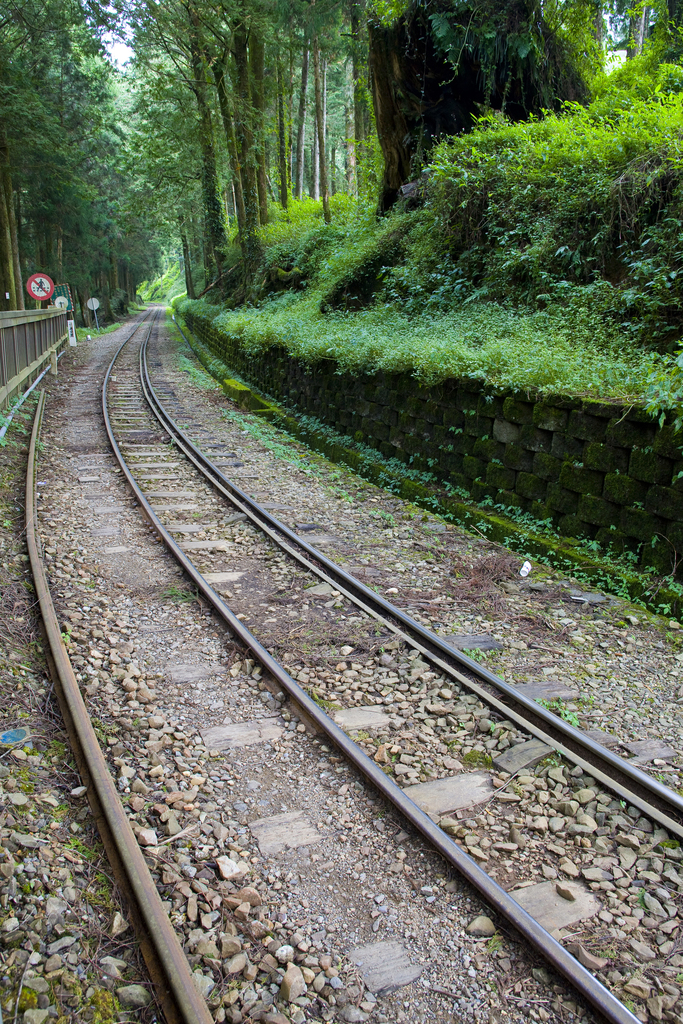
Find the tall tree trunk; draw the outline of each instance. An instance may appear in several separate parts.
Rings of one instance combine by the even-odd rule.
[[[2,267],[0,274],[2,291],[0,293],[0,308],[15,310],[24,308],[21,273],[19,263],[16,224],[13,205],[13,192],[9,159],[9,150],[5,130],[0,127],[0,260]],[[9,300],[5,297],[9,293]]]
[[[347,62],[346,71],[346,85],[347,101],[345,105],[346,171],[348,192],[353,195],[357,195],[356,152],[353,115],[353,83],[350,66]]]
[[[236,214],[240,234],[244,232],[246,219],[243,190],[242,171],[241,163],[237,145],[234,122],[231,110],[227,87],[225,56],[221,61],[216,63],[213,69],[214,79],[219,100],[219,106],[225,134],[227,147],[233,170],[233,186]]]
[[[21,215],[21,194],[19,190],[16,193],[16,212],[12,204],[11,217],[11,227],[13,224],[13,233],[12,237],[13,251],[15,262],[15,284],[17,291],[17,299],[18,309],[25,310],[25,300],[20,256],[21,250],[20,246],[22,222]]]
[[[233,36],[237,83],[238,102],[236,131],[243,175],[243,186],[245,213],[245,230],[242,242],[242,251],[246,286],[250,285],[261,258],[261,245],[258,237],[259,215],[258,191],[254,158],[254,143],[251,125],[251,105],[246,27],[241,23],[236,29]]]
[[[57,242],[56,265],[56,277],[58,283],[63,283],[63,230],[61,224],[57,226]]]
[[[648,35],[651,8],[645,4],[638,20],[636,42],[636,52],[639,56],[643,50],[644,43]]]
[[[313,40],[314,75],[315,95],[315,110],[317,130],[317,135],[319,142],[319,176],[324,218],[325,223],[329,224],[331,220],[328,183],[327,166],[325,154],[325,137],[320,59],[320,53],[317,36]]]
[[[356,147],[356,160],[357,164],[361,162],[364,155],[365,121],[363,108],[364,104],[362,76],[363,68],[361,30],[363,7],[362,0],[352,0],[351,11],[352,65],[353,95],[354,127],[354,135]]]
[[[327,114],[327,62],[326,58],[321,57],[322,87],[323,113],[323,129],[322,140],[321,159],[326,162],[327,158],[327,139],[328,135]]]
[[[252,103],[254,112],[255,128],[256,166],[260,224],[265,225],[268,220],[268,210],[265,127],[264,123],[265,105],[264,81],[265,45],[262,37],[252,28],[249,41],[249,51],[252,87]]]
[[[306,102],[309,61],[309,53],[308,42],[304,47],[302,60],[301,83],[299,96],[296,153],[296,174],[295,195],[298,200],[303,199],[304,175],[305,126],[306,118]]]
[[[336,147],[332,145],[330,152],[330,195],[336,195]]]
[[[110,256],[110,287],[112,292],[119,291],[119,283],[118,260],[115,254],[111,253]]]
[[[4,192],[0,191],[0,310],[12,310],[17,309],[16,294],[12,256],[11,239],[7,209],[4,197]]]
[[[206,232],[207,251],[205,260],[208,280],[221,276],[224,256],[223,251],[227,243],[216,166],[212,119],[207,94],[206,64],[199,34],[199,19],[196,11],[190,8],[190,47],[193,76],[192,88],[196,99],[199,116],[199,136],[202,155],[202,192]]]
[[[287,211],[288,203],[286,134],[284,103],[284,85],[281,60],[278,52],[277,61],[277,99],[278,121],[278,155],[280,186],[280,202],[283,208]]]
[[[87,306],[87,295],[82,292],[81,290],[77,289],[77,296],[81,312],[82,322],[83,320],[83,326],[87,328],[91,326],[91,314],[89,309]]]
[[[16,286],[14,274],[9,216],[5,199],[4,189],[0,189],[0,289],[0,308],[4,310],[14,310],[18,308],[17,303]]]
[[[315,108],[313,114],[313,137],[311,145],[311,181],[310,196],[316,201],[320,200],[319,156],[318,131]]]
[[[180,214],[179,219],[179,223],[183,255],[184,273],[187,297],[190,299],[196,299],[192,277],[190,253],[186,230],[184,217]]]
[[[295,52],[294,47],[290,44],[288,52],[289,61],[288,70],[286,77],[286,114],[287,136],[287,153],[288,183],[291,194],[294,194],[295,168],[294,164],[295,154],[293,142],[293,122],[294,80]]]

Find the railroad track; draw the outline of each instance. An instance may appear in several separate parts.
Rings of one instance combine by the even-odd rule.
[[[219,498],[307,572],[312,573],[389,632],[415,650],[459,690],[469,691],[500,716],[515,723],[523,732],[552,747],[672,834],[682,836],[683,800],[671,790],[597,744],[453,648],[351,576],[275,518],[224,475],[175,422],[155,388],[147,363],[147,348],[157,320],[137,326],[118,351],[107,372],[103,389],[103,411],[107,432],[116,457],[148,521],[197,588],[235,636],[251,652],[280,688],[424,837],[463,876],[607,1019],[621,1022],[636,1020],[629,1010],[550,935],[470,857],[336,724],[245,626],[192,560],[192,543],[181,546],[174,537],[188,533],[167,522],[170,512],[185,511],[177,506],[163,512],[152,503],[150,477],[163,478],[166,474],[150,473],[150,456],[161,466],[180,460],[186,479],[196,478],[196,488],[206,494],[206,483]],[[47,630],[65,697],[65,718],[73,735],[84,777],[91,778],[99,799],[95,814],[113,838],[105,841],[116,862],[117,832],[124,831],[125,812],[111,822],[105,809],[119,800],[106,783],[106,766],[90,764],[97,754],[89,738],[85,743],[78,704],[78,686],[60,652],[59,631],[52,611],[53,624]],[[145,952],[153,978],[166,995],[164,1010],[169,1020],[205,1020],[181,1002],[185,985],[193,990],[189,972],[174,968],[175,985],[164,971],[164,960],[169,963],[173,932],[169,925],[165,940],[169,947]],[[153,882],[144,880],[145,865],[132,832],[118,848],[118,858],[136,865],[137,881],[129,881],[126,890],[132,903]],[[156,946],[156,923],[168,915],[153,898],[137,922],[145,921]],[[33,569],[39,580],[41,568],[32,517],[27,523]],[[42,399],[33,434],[28,482],[31,486],[42,405]],[[39,585],[44,621],[51,622],[49,592]],[[189,492],[156,493],[158,497],[186,502]],[[130,343],[137,331],[144,335],[138,351]]]

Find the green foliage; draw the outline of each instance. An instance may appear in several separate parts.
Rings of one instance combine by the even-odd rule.
[[[173,261],[167,267],[162,276],[150,282],[145,281],[138,288],[138,293],[144,302],[160,302],[168,304],[177,296],[185,293],[185,283],[179,262]]]
[[[469,768],[493,768],[493,763],[491,756],[482,751],[476,750],[472,750],[465,753],[462,758],[463,765]]]
[[[679,152],[683,115],[683,70],[677,65],[659,63],[655,47],[610,75],[597,74],[594,81],[594,98],[587,108],[570,103],[559,113],[512,125],[499,115],[483,117],[475,131],[443,142],[436,150],[418,210],[397,209],[378,223],[369,208],[337,195],[332,225],[323,225],[318,203],[293,203],[262,230],[264,279],[273,268],[300,273],[301,290],[267,295],[258,305],[222,310],[204,301],[178,304],[251,352],[281,346],[306,363],[335,358],[341,370],[407,372],[430,384],[450,377],[483,380],[496,389],[648,401],[655,415],[683,409],[683,354],[669,355],[683,327],[683,218]]]
[[[666,346],[682,327],[680,272],[683,267],[683,219],[679,154],[683,112],[683,71],[668,64],[649,69],[646,63],[638,75],[631,66],[617,81],[601,80],[595,100],[587,108],[568,103],[562,113],[511,125],[495,114],[483,119],[475,132],[442,143],[435,153],[426,190],[427,202],[424,221],[414,234],[412,266],[395,272],[394,296],[413,305],[426,301],[438,306],[483,297],[543,308],[579,305],[638,341]]]
[[[539,699],[536,700],[537,703],[556,714],[575,728],[580,728],[580,723],[577,714],[573,711],[567,709],[564,703],[561,699],[557,698],[553,700]]]

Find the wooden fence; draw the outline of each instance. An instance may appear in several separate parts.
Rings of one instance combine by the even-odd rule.
[[[68,343],[67,311],[59,309],[35,310],[0,312],[0,409],[4,408],[16,394],[20,392],[25,384],[30,383],[50,359]]]

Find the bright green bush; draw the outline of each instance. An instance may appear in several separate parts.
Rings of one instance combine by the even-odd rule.
[[[673,65],[646,66],[636,61],[598,83],[596,99],[586,108],[572,103],[560,114],[511,126],[496,114],[484,120],[477,131],[444,142],[435,153],[425,189],[427,200],[424,215],[410,242],[405,264],[393,270],[387,296],[414,307],[426,303],[440,307],[479,297],[543,308],[550,303],[581,302],[639,341],[666,348],[677,340],[683,327],[681,280],[683,268],[683,196],[681,190],[681,144],[683,125],[683,69]]]

